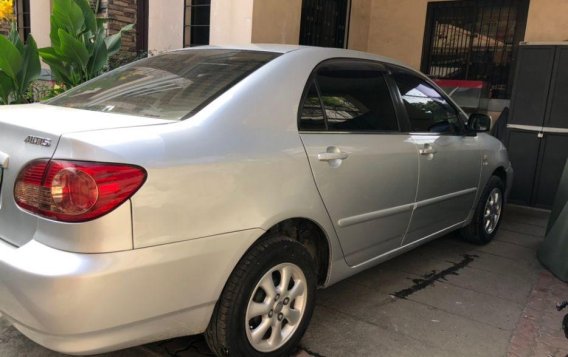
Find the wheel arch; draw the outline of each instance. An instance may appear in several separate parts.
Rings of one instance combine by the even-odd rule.
[[[302,243],[315,260],[318,269],[317,274],[317,280],[318,286],[324,286],[329,276],[331,257],[331,243],[329,237],[321,226],[314,220],[303,217],[295,217],[282,220],[270,227],[257,241],[261,240],[276,234],[283,234]]]
[[[502,166],[500,166],[493,171],[491,176],[496,176],[500,178],[505,186],[506,190],[507,188],[507,173],[504,167]]]

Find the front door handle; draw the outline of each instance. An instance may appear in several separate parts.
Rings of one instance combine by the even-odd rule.
[[[350,154],[343,152],[328,152],[324,153],[319,153],[317,157],[319,161],[325,161],[340,160],[344,160],[348,158]]]
[[[424,144],[423,148],[419,150],[420,155],[428,156],[433,155],[437,152],[430,144]]]

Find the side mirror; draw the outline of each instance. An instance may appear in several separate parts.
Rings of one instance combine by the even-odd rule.
[[[469,118],[467,127],[469,131],[476,132],[486,132],[490,131],[491,125],[491,117],[485,114],[479,113],[472,113]]]

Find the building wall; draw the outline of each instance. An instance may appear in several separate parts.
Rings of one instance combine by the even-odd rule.
[[[367,51],[369,40],[369,33],[371,22],[371,16],[372,0],[352,0],[351,7],[351,15],[349,21],[349,27],[348,48],[350,49],[362,51]]]
[[[300,33],[300,28],[302,0],[254,0],[253,18],[252,39],[252,43],[270,43],[293,44],[298,44]]]
[[[47,47],[51,46],[50,33],[50,22],[51,6],[50,1],[35,1],[31,0],[30,3],[30,22],[31,32],[37,44],[38,48]]]
[[[214,45],[223,44],[246,44],[251,43],[253,16],[253,6],[254,0],[211,0],[210,39],[210,44]]]
[[[525,41],[532,42],[547,42],[568,41],[568,21],[567,17],[568,13],[568,1],[564,0],[530,0],[527,26],[525,36]]]
[[[148,49],[150,53],[155,53],[179,48],[183,47],[183,32],[184,0],[149,0],[149,18],[148,41]]]
[[[367,51],[373,53],[396,59],[405,63],[416,69],[420,69],[426,19],[428,0],[372,0],[368,47],[367,45]]]
[[[111,35],[119,32],[122,27],[131,24],[136,24],[137,20],[137,0],[108,0],[107,16],[109,20],[108,27],[108,33]],[[121,50],[118,55],[125,57],[133,57],[137,55],[136,34],[136,27],[130,31],[123,33]]]

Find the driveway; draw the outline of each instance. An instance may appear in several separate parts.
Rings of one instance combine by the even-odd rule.
[[[536,250],[543,239],[548,213],[509,205],[495,242],[481,247],[462,242],[453,233],[319,292],[317,305],[312,322],[296,356],[484,356],[552,356],[565,357],[568,353],[568,342],[561,329],[562,314],[555,311],[555,303],[568,298],[568,286],[543,269],[536,258]],[[212,356],[201,336],[191,336],[151,344],[103,355],[107,357],[142,356]],[[46,350],[25,338],[0,317],[0,356],[25,356],[58,357],[62,355]]]

